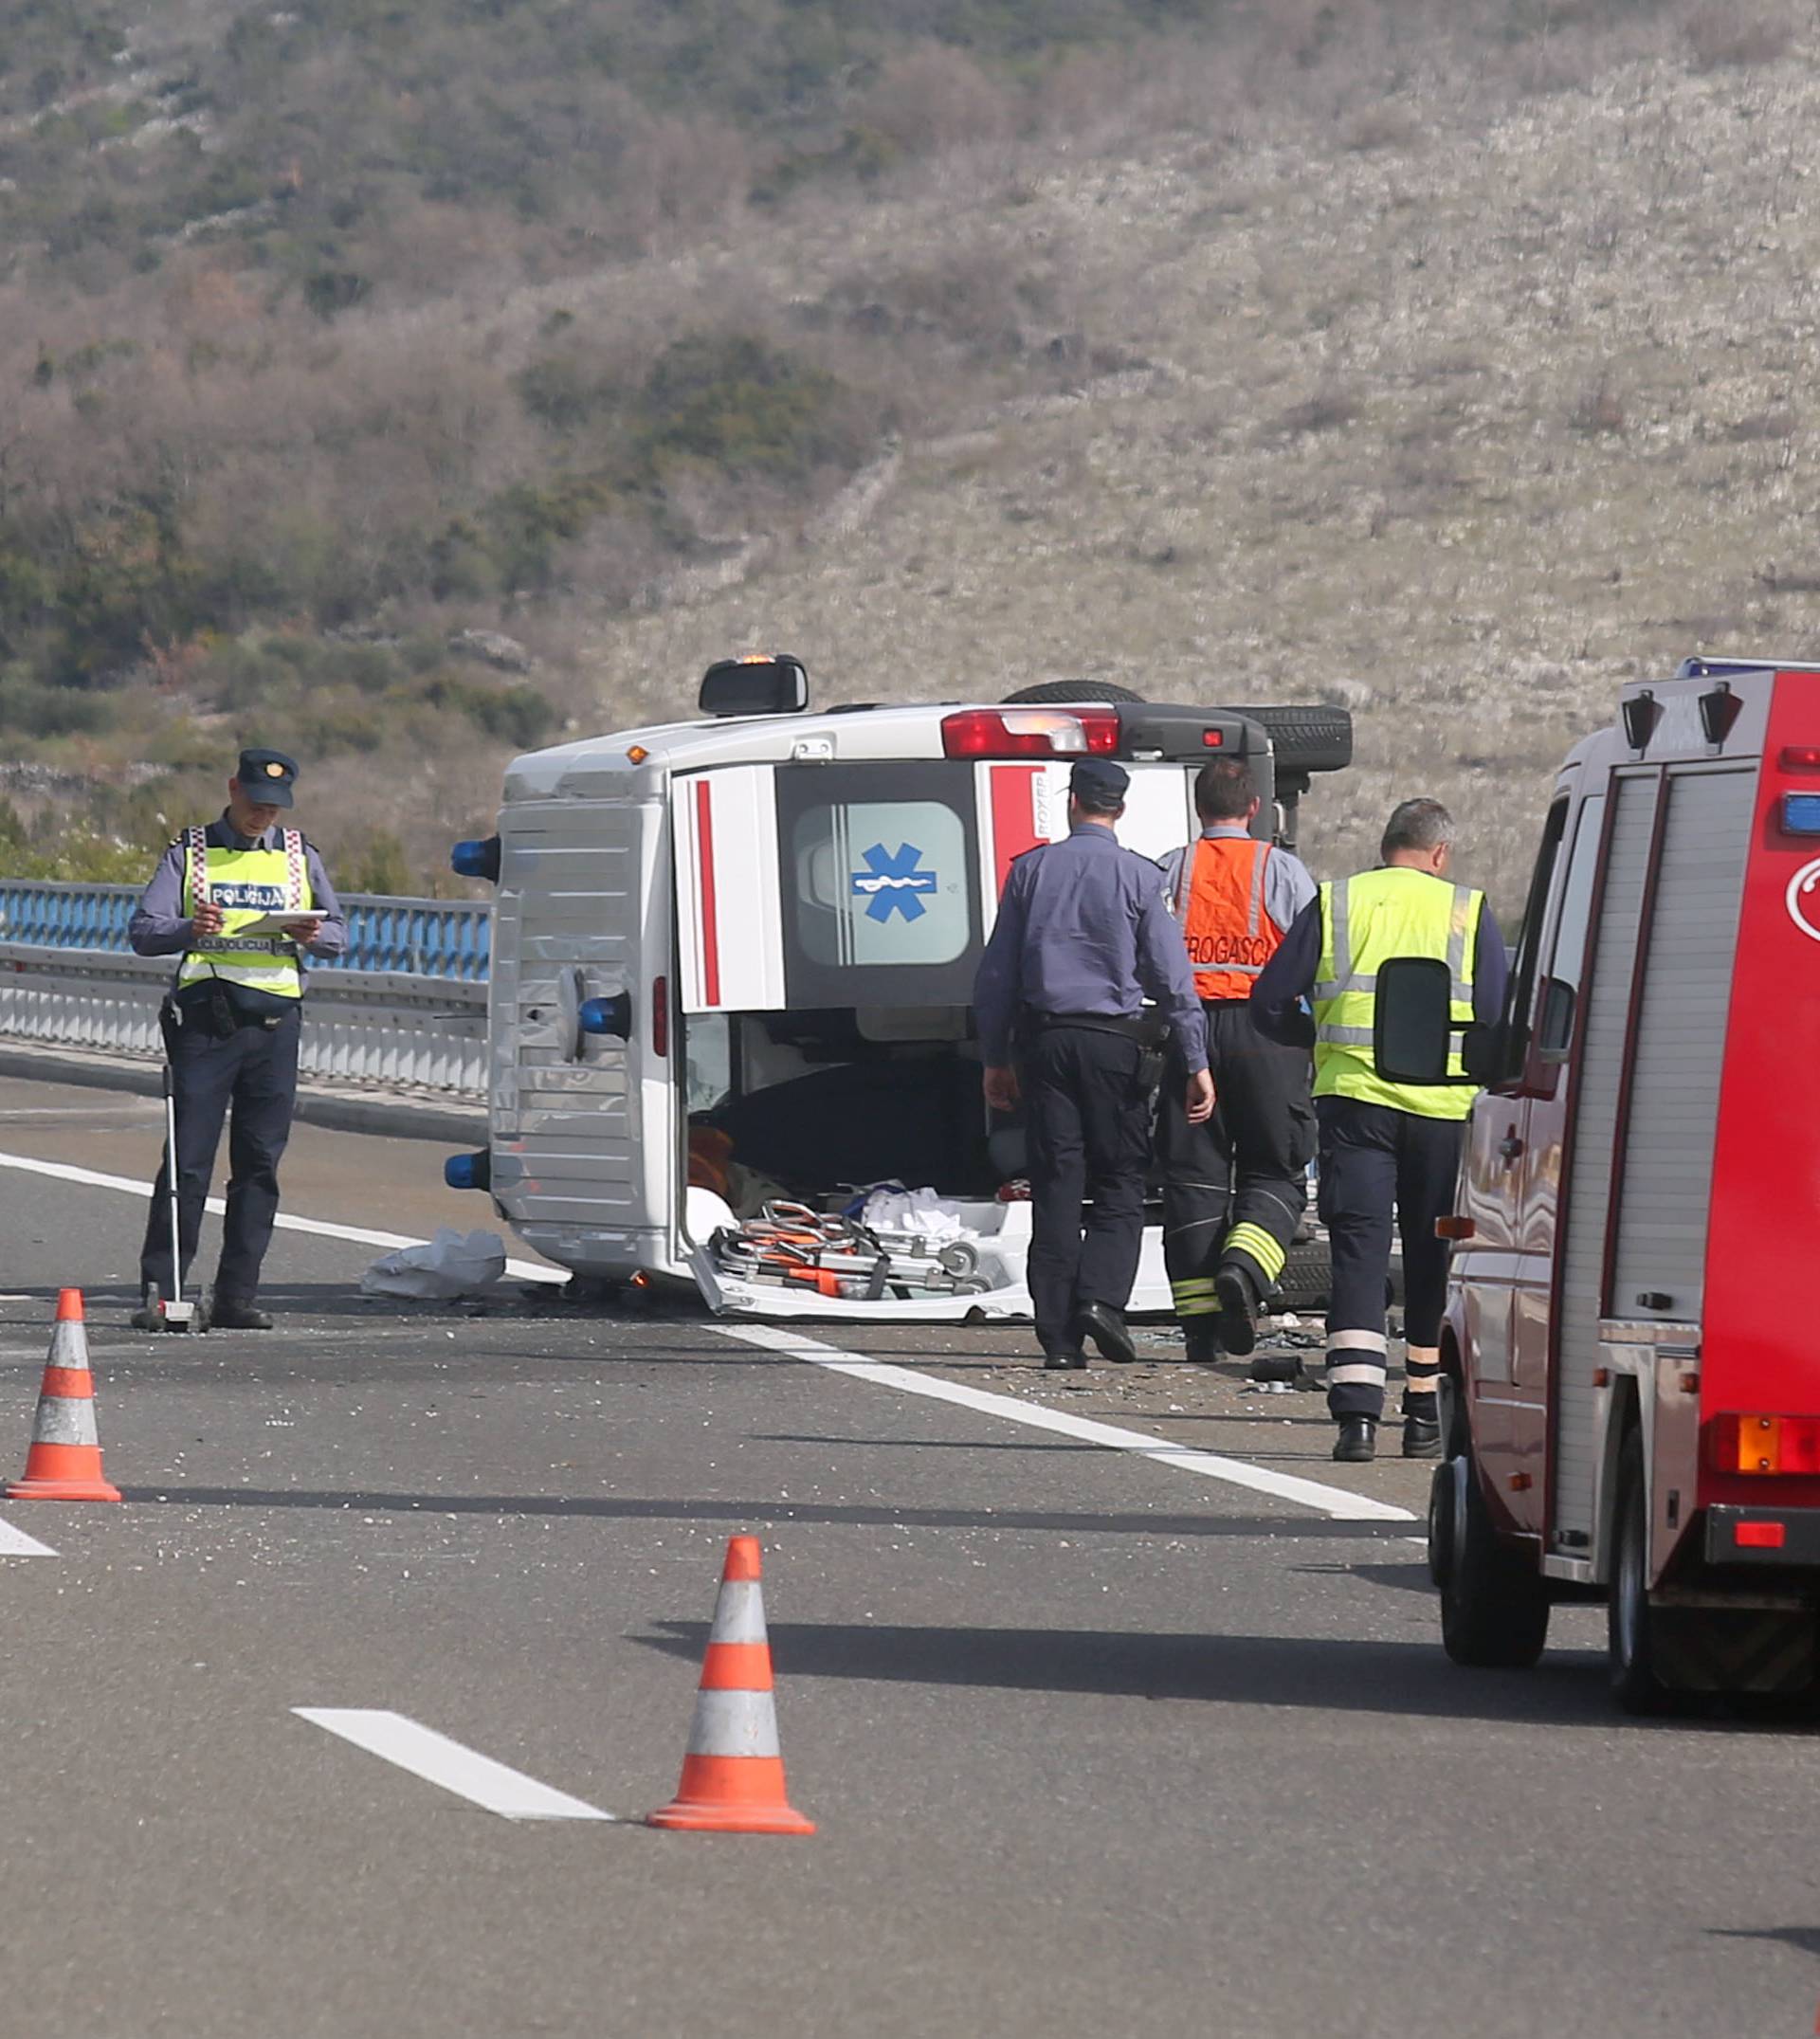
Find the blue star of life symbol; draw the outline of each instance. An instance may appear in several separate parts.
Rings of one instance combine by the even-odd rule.
[[[919,868],[923,855],[919,848],[901,843],[894,855],[888,854],[882,844],[876,844],[863,853],[866,869],[851,873],[851,892],[867,898],[866,918],[885,922],[896,910],[909,922],[920,918],[926,910],[917,895],[936,892],[937,883],[937,873]]]

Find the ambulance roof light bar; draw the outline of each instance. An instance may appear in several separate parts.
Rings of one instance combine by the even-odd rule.
[[[1113,709],[1008,707],[996,709],[970,709],[944,717],[941,726],[943,756],[952,758],[1070,757],[1090,755],[1113,756],[1119,747],[1119,721]]]

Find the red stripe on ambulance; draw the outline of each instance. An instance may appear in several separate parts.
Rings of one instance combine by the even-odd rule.
[[[719,956],[716,889],[711,781],[704,777],[698,782],[696,792],[696,827],[701,901],[701,961],[704,1003],[711,1008],[720,1003]]]
[[[1047,839],[1037,832],[1036,810],[1037,783],[1046,768],[1040,766],[993,766],[991,771],[991,808],[996,881],[993,898],[1003,891],[1012,859]]]

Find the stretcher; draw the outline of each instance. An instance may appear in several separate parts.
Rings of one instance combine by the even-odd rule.
[[[992,1284],[979,1273],[978,1248],[965,1239],[936,1241],[921,1233],[878,1229],[847,1216],[818,1212],[800,1203],[774,1201],[737,1227],[720,1227],[713,1235],[709,1246],[718,1268],[734,1278],[756,1284],[806,1288],[830,1300],[865,1301],[984,1294]]]

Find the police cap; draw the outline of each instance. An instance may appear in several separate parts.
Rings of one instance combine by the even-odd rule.
[[[246,797],[256,804],[290,809],[294,803],[292,787],[299,772],[298,764],[286,755],[268,749],[246,749],[240,754],[236,777]]]
[[[1070,792],[1083,806],[1093,810],[1107,811],[1122,804],[1129,785],[1129,774],[1119,764],[1102,757],[1091,756],[1076,760],[1070,774]]]

